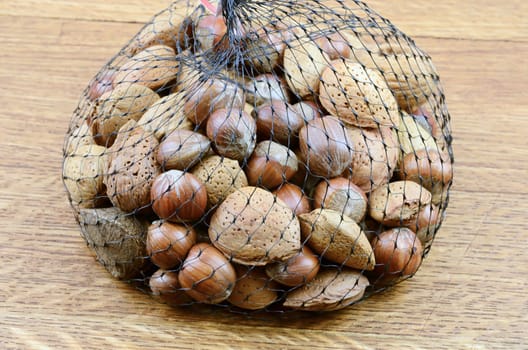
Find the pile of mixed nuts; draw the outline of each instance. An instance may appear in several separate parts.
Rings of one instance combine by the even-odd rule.
[[[429,58],[398,31],[388,32],[381,27],[352,26],[332,27],[329,20],[313,27],[299,25],[303,13],[259,26],[227,25],[220,12],[212,13],[197,1],[177,2],[152,20],[100,73],[85,92],[65,144],[63,178],[85,238],[102,264],[118,279],[146,281],[153,294],[171,304],[204,303],[227,303],[249,311],[274,307],[316,311],[341,309],[362,298],[369,284],[374,290],[415,274],[442,218],[452,177],[448,116],[438,78]]]

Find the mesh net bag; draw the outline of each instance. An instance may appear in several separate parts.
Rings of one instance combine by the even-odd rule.
[[[339,310],[416,274],[445,215],[452,178],[450,119],[438,75],[429,57],[411,39],[360,1],[348,0],[265,1],[253,0],[179,0],[157,15],[104,66],[86,88],[73,115],[64,146],[63,179],[84,239],[113,277],[136,284],[159,299],[173,305],[215,304],[234,310],[286,311],[291,310],[326,311]]]

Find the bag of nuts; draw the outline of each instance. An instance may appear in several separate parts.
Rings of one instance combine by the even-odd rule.
[[[293,310],[328,311],[341,309],[415,274],[430,248],[446,210],[452,178],[452,162],[450,119],[438,75],[429,56],[417,47],[412,40],[360,1],[310,0],[296,2],[179,0],[153,18],[117,55],[106,64],[86,88],[71,121],[64,147],[63,179],[84,239],[108,271],[116,278],[141,284],[159,299],[174,305],[200,303],[225,305],[233,309],[275,311]]]

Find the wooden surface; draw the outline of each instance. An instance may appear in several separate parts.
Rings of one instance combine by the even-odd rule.
[[[528,349],[528,221],[528,20],[528,2],[524,0],[456,0],[368,1],[371,6],[390,19],[432,55],[442,78],[453,120],[456,159],[455,182],[447,218],[429,256],[416,277],[391,290],[341,312],[320,316],[307,314],[302,318],[248,318],[219,311],[212,312],[172,309],[113,279],[96,263],[83,242],[69,206],[61,180],[62,142],[73,110],[86,83],[150,16],[167,6],[170,1],[118,0],[0,0],[0,257],[0,349],[56,349],[69,348],[102,349],[228,348],[291,349],[405,349]]]

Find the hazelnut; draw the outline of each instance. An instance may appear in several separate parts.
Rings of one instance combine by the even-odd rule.
[[[185,96],[184,113],[190,121],[196,125],[200,125],[205,122],[210,115],[215,111],[219,109],[225,109],[229,110],[236,109],[243,109],[245,105],[245,98],[243,90],[236,84],[225,80],[217,79],[210,79],[198,85],[193,85],[188,91],[184,92]]]
[[[272,140],[287,146],[292,145],[296,140],[299,131],[305,124],[302,114],[298,113],[292,106],[285,102],[279,100],[275,100],[262,104],[255,109],[258,137],[262,140]]]
[[[280,200],[271,193],[263,189],[254,187],[244,187],[230,194],[219,206],[212,216],[209,228],[209,236],[213,244],[234,262],[246,265],[264,265],[271,262],[287,260],[298,252],[301,246],[299,222],[291,210]]]
[[[192,303],[192,299],[184,292],[183,292],[178,280],[178,273],[174,271],[168,271],[160,269],[149,278],[149,286],[154,296],[171,305],[183,305]]]
[[[364,192],[357,186],[348,179],[341,177],[340,177],[329,180],[322,180],[316,187],[314,195],[314,208],[322,208],[331,209],[349,217],[359,223],[363,218],[367,209],[367,198]]]
[[[319,259],[307,246],[303,246],[301,251],[286,261],[267,265],[266,268],[266,274],[272,279],[284,285],[294,287],[300,286],[309,282],[317,275],[320,267],[320,263]]]
[[[306,311],[333,311],[342,309],[358,301],[363,297],[365,290],[369,285],[369,280],[359,272],[349,269],[324,268],[320,270],[314,279],[300,288],[293,290],[287,294],[286,299],[283,305],[290,308]]]
[[[410,181],[396,181],[378,188],[370,194],[369,203],[369,213],[372,218],[379,222],[392,227],[401,226],[402,223],[416,216],[423,207],[431,203],[431,193],[417,183]]]
[[[402,225],[406,227],[415,232],[424,247],[433,239],[437,226],[440,222],[440,211],[438,207],[432,204],[424,206],[416,216],[410,219],[403,222]]]
[[[256,124],[253,118],[241,109],[236,108],[234,109],[220,109],[211,114],[208,120],[206,129],[208,138],[212,141],[214,148],[219,155],[240,161],[246,160],[252,154],[256,144]]]
[[[249,184],[253,186],[262,186],[269,189],[274,188],[286,182],[295,174],[298,169],[298,162],[295,153],[290,150],[286,147],[277,143],[270,141],[263,141],[257,145],[254,152],[247,165],[246,172]]]
[[[294,213],[296,215],[307,213],[311,211],[310,202],[308,198],[303,192],[299,186],[289,183],[285,183],[276,190],[273,193],[289,207]]]
[[[212,49],[218,45],[226,34],[227,30],[225,19],[221,16],[210,15],[206,15],[198,19],[195,29],[194,38],[198,43],[201,50],[206,51]]]
[[[331,116],[326,116],[309,122],[299,131],[299,146],[304,159],[311,172],[315,175],[331,178],[339,176],[348,168],[352,162],[354,153],[354,147],[343,124],[336,118]]]
[[[216,207],[220,203],[230,194],[243,187],[248,186],[247,178],[239,164],[236,160],[213,155],[204,159],[192,169],[192,174],[204,184],[207,194],[208,208]]]
[[[207,193],[203,184],[192,174],[177,170],[171,170],[161,174],[154,180],[151,191],[151,197],[153,210],[160,218],[176,222],[194,221],[200,219],[205,213],[207,202]]]
[[[302,237],[313,250],[323,258],[350,267],[363,270],[372,270],[375,265],[375,261],[371,246],[366,236],[357,223],[348,217],[338,212],[328,209],[315,209],[311,213],[299,215],[299,219],[301,227]]]
[[[184,291],[195,300],[201,302],[211,304],[219,303],[227,299],[230,295],[235,285],[237,276],[234,268],[221,252],[211,245],[206,243],[198,243],[191,248],[179,274],[178,279]]]
[[[109,91],[113,90],[113,82],[116,72],[114,69],[106,69],[102,71],[90,82],[88,90],[88,98],[92,101],[94,101],[101,96]]]
[[[346,58],[350,58],[352,55],[352,50],[347,38],[337,32],[315,39],[315,43],[320,47],[322,51],[326,53],[331,60],[341,59]]]
[[[401,163],[400,175],[402,179],[415,182],[421,185],[430,191],[432,195],[432,202],[436,204],[441,204],[442,200],[445,191],[452,181],[453,171],[451,161],[443,158],[438,151],[423,149],[415,152],[405,155]]]
[[[275,282],[271,281],[263,270],[258,268],[248,268],[241,266],[236,266],[237,276],[237,280],[232,292],[227,300],[232,304],[243,309],[254,310],[263,309],[277,300],[278,296],[277,290],[278,286]]]
[[[418,269],[421,263],[422,259],[423,250],[421,242],[411,230],[407,228],[395,228],[384,232],[374,238],[372,244],[377,263],[374,274],[377,278],[384,282],[413,275]]]
[[[179,130],[177,129],[170,133],[160,144],[157,150],[157,160],[163,170],[169,169],[186,170],[188,169],[200,161],[202,157],[208,153],[210,149],[210,142],[208,138],[196,132],[185,130]]]
[[[196,233],[193,228],[174,224],[167,222],[155,221],[149,228],[147,234],[146,246],[147,252],[152,262],[162,269],[169,269],[178,266],[184,259],[190,249],[197,242]]]

